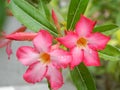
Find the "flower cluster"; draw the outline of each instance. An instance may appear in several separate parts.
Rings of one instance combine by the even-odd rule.
[[[68,30],[63,37],[60,37],[60,36],[56,38],[51,35],[47,30],[41,30],[37,33],[17,32],[6,36],[7,39],[23,41],[28,40],[28,41],[32,41],[33,45],[33,47],[27,46],[22,46],[19,48],[18,49],[16,55],[18,59],[23,65],[28,66],[28,68],[23,77],[27,82],[31,83],[35,83],[39,82],[45,77],[48,81],[52,90],[58,90],[63,84],[63,78],[61,69],[67,68],[68,66],[72,69],[74,69],[74,67],[78,65],[82,62],[87,66],[99,66],[100,64],[100,62],[98,54],[98,50],[103,50],[110,39],[109,37],[97,32],[95,32],[94,34],[93,29],[95,25],[97,23],[89,19],[82,15],[79,21],[77,23],[75,27],[75,30],[70,31]],[[53,10],[52,13],[53,19],[57,29],[60,29],[57,18]],[[66,50],[65,50],[59,47],[63,44],[66,48]],[[56,42],[52,43],[54,42],[52,41],[58,41]]]

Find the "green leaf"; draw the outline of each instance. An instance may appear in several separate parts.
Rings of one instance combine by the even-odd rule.
[[[77,90],[96,90],[96,87],[93,79],[89,71],[86,66],[82,63],[81,64],[77,66],[72,70],[70,71],[71,77],[73,81],[73,82],[77,88]]]
[[[109,24],[111,25],[104,25],[95,27],[93,31],[96,32],[103,32],[105,34],[109,35],[109,34],[113,33],[116,28],[118,28],[118,26],[113,24]],[[110,32],[111,32],[111,33],[110,33]]]
[[[74,29],[76,22],[80,19],[80,15],[83,14],[84,14],[85,11],[88,4],[89,0],[71,0],[68,13],[67,20],[67,29]]]
[[[99,51],[99,54],[102,59],[107,60],[116,61],[120,60],[120,50],[117,48],[110,45],[107,45],[105,49],[101,51]]]
[[[2,27],[4,23],[6,14],[5,11],[5,0],[0,0],[0,31],[2,31]]]
[[[48,2],[49,4],[51,0],[42,0],[47,4]]]
[[[40,0],[25,0],[34,6],[37,7],[38,4]],[[47,4],[52,0],[43,0],[44,3]]]
[[[50,20],[50,16],[51,18],[49,10],[47,6],[44,1],[45,0],[39,0],[39,11],[43,13],[44,16],[49,20]]]
[[[10,6],[10,10],[11,9],[13,14],[20,22],[26,26],[31,30],[35,31],[39,31],[41,29],[45,29],[49,31],[49,32],[55,36],[59,35],[58,34],[55,28],[42,14],[42,12],[41,12],[37,9],[35,8],[26,1],[24,0],[11,0]]]

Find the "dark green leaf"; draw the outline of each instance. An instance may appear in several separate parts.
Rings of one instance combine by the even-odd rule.
[[[40,0],[25,0],[32,4],[35,5],[33,4],[38,4]],[[43,0],[44,3],[47,4],[52,0]]]
[[[5,18],[6,15],[5,10],[5,0],[0,0],[0,30],[1,32],[2,28]]]
[[[89,71],[86,66],[82,63],[81,64],[77,66],[71,71],[70,70],[71,77],[73,81],[73,82],[77,88],[77,90],[96,90],[96,87],[93,79]]]
[[[94,28],[94,32],[105,32],[118,28],[118,26],[113,24],[108,25],[98,26]]]
[[[105,60],[117,61],[120,60],[120,50],[117,48],[110,45],[107,45],[105,49],[101,51],[99,51],[99,53],[100,57],[104,59]]]
[[[44,1],[45,0],[39,0],[39,8],[40,12],[42,12],[45,17],[49,20],[50,20],[50,16],[51,18],[49,10],[47,6]]]
[[[46,4],[50,2],[52,0],[43,0]]]
[[[67,20],[67,29],[74,29],[76,22],[80,19],[80,15],[83,14],[84,14],[85,11],[88,4],[89,0],[71,0],[68,13]]]
[[[10,7],[14,16],[23,24],[29,28],[30,30],[39,31],[41,29],[45,29],[49,31],[49,32],[55,36],[57,36],[57,32],[53,25],[51,24],[50,23],[43,15],[42,12],[41,12],[37,9],[35,8],[26,1],[24,0],[12,0],[10,4]]]

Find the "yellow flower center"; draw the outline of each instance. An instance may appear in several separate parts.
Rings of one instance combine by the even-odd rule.
[[[82,37],[78,39],[77,42],[77,46],[80,47],[85,47],[87,44],[87,40],[84,38]]]
[[[50,62],[50,55],[47,53],[44,53],[40,54],[40,61],[45,64],[51,63]]]

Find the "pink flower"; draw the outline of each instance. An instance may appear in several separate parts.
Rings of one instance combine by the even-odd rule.
[[[103,50],[105,47],[107,43],[110,39],[110,38],[98,32],[94,33],[92,33],[92,31],[96,22],[92,21],[84,16],[81,16],[80,20],[77,23],[75,29],[75,31],[73,31],[67,32],[67,35],[63,37],[59,38],[58,37],[58,41],[64,45],[68,48],[69,48],[73,58],[73,60],[70,65],[71,69],[73,69],[75,65],[76,66],[82,62],[87,66],[98,66],[100,65],[100,61],[99,59],[97,50]]]
[[[11,56],[12,52],[11,46],[12,40],[6,38],[8,35],[5,35],[7,34],[3,32],[1,33],[2,35],[0,37],[0,48],[2,48],[6,46],[6,52],[8,56],[8,59],[10,59],[10,54]],[[25,28],[27,27],[23,26],[21,27],[14,32],[10,34],[9,35],[17,33],[18,32],[23,32],[27,29]]]
[[[48,32],[44,30],[40,30],[40,31],[36,37],[33,40],[34,47],[24,46],[20,47],[17,52],[17,54],[16,54],[19,61],[23,64],[29,67],[23,76],[24,79],[29,83],[34,83],[39,82],[45,77],[47,78],[49,82],[52,89],[52,90],[56,90],[61,87],[63,83],[63,79],[62,75],[60,71],[60,68],[66,68],[71,61],[71,56],[68,52],[63,50],[59,48],[58,49],[58,45],[52,46],[52,37]]]

